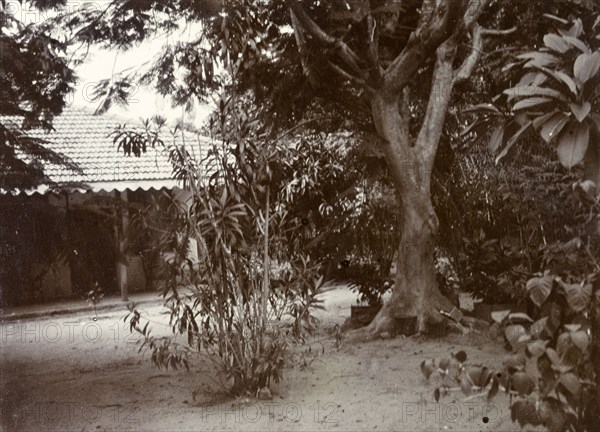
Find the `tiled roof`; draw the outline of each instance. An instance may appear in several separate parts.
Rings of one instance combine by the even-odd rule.
[[[54,131],[49,132],[39,129],[25,131],[30,136],[48,141],[47,148],[69,158],[82,169],[82,173],[74,172],[65,167],[44,162],[45,175],[55,184],[64,185],[82,183],[94,190],[126,190],[124,189],[175,187],[176,183],[172,178],[172,167],[165,149],[159,145],[155,148],[150,147],[139,157],[124,155],[122,149],[118,151],[111,134],[119,124],[125,123],[134,128],[136,122],[126,121],[105,115],[96,115],[81,109],[69,107],[53,120]],[[186,145],[194,148],[196,154],[205,155],[210,145],[209,139],[186,133]],[[20,127],[21,120],[17,117],[0,116],[0,122],[6,126]],[[166,145],[173,143],[173,137],[167,130],[160,136]],[[48,190],[49,185],[42,185],[35,190],[25,191],[29,194]]]

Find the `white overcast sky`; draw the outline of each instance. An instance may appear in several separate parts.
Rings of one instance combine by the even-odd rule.
[[[92,88],[100,80],[110,78],[113,71],[117,73],[128,68],[134,68],[150,60],[160,52],[160,48],[167,41],[165,37],[144,43],[127,51],[103,50],[93,47],[90,51],[85,63],[78,67],[76,71],[78,82],[73,93],[70,98],[69,104],[92,111],[96,109],[98,103],[91,100]],[[129,106],[125,108],[114,106],[107,113],[136,121],[140,118],[147,118],[157,114],[167,118],[170,122],[174,122],[184,115],[181,108],[172,109],[170,102],[158,95],[151,88],[136,88],[129,101]],[[38,11],[26,2],[22,3],[18,0],[7,0],[6,12],[13,14],[24,23],[40,22],[48,18],[52,13]],[[69,0],[66,6],[69,11],[76,10],[85,6],[101,9],[106,6],[110,0]],[[208,105],[197,107],[193,113],[185,113],[185,121],[190,122],[199,127],[211,111]],[[189,31],[185,34],[173,34],[170,38],[185,38],[193,36]]]

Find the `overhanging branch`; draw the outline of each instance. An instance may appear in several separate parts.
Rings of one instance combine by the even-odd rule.
[[[490,35],[491,36],[496,36],[507,35],[515,32],[518,28],[514,27],[509,29],[501,30],[489,29],[485,29],[476,24],[475,24],[471,33],[472,35],[472,46],[470,54],[465,59],[462,64],[455,73],[453,84],[455,84],[463,82],[470,78],[480,58],[483,51],[483,42],[484,36]]]
[[[416,29],[411,35],[404,49],[388,67],[384,76],[384,84],[386,93],[397,95],[405,87],[426,58],[433,54],[438,46],[455,32],[457,26],[464,25],[464,16],[467,9],[464,0],[444,0],[435,2],[434,0],[424,0],[421,9],[421,17]]]
[[[299,2],[292,2],[290,6],[290,12],[292,19],[292,23],[295,28],[299,27],[303,33],[304,30],[312,37],[318,40],[321,44],[333,48],[342,61],[353,71],[353,75],[356,80],[365,82],[368,77],[368,73],[359,65],[361,61],[358,55],[342,40],[331,36],[320,27],[306,12]],[[334,70],[339,73],[339,68]]]

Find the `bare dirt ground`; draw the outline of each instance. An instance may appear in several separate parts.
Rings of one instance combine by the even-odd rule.
[[[499,367],[505,352],[501,346],[483,335],[449,336],[443,339],[397,338],[361,343],[343,343],[338,347],[332,329],[344,321],[355,298],[348,289],[340,288],[324,294],[326,311],[320,311],[321,326],[319,333],[309,340],[310,354],[301,355],[308,347],[297,348],[299,362],[286,368],[282,382],[273,386],[273,400],[260,400],[252,398],[234,399],[225,397],[214,383],[215,372],[207,358],[196,356],[191,372],[159,370],[150,363],[149,356],[138,354],[137,336],[131,336],[123,319],[125,312],[106,312],[93,321],[93,314],[85,313],[40,319],[1,323],[0,367],[1,431],[206,431],[237,430],[260,431],[364,431],[368,430],[423,431],[447,430],[462,431],[518,431],[520,426],[511,422],[507,401],[502,394],[489,403],[482,397],[468,399],[459,392],[435,402],[433,395],[434,385],[424,380],[419,368],[422,359],[446,357],[449,353],[464,350],[473,361]],[[154,306],[145,309],[148,317],[152,318],[155,333],[168,333],[162,308]]]

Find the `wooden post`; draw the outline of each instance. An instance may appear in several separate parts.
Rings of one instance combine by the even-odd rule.
[[[117,208],[115,225],[117,249],[116,258],[116,272],[117,284],[121,293],[121,299],[124,301],[128,301],[127,277],[127,269],[125,249],[125,240],[128,223],[128,211],[122,209],[121,204],[127,204],[127,192],[125,189],[123,192],[115,191],[115,198],[120,198],[122,202]]]

